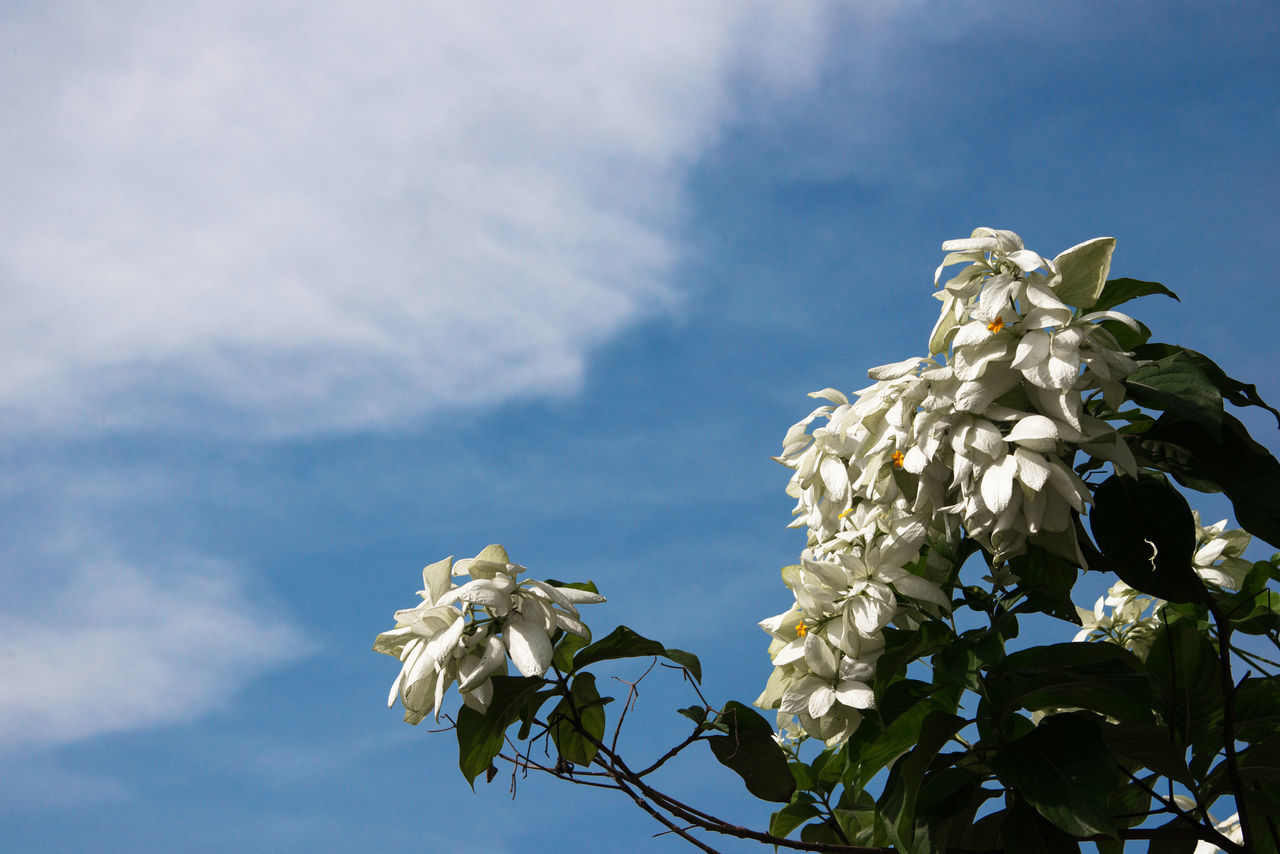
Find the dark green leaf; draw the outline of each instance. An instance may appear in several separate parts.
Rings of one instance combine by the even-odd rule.
[[[1238,772],[1245,791],[1260,789],[1280,791],[1280,734],[1276,734],[1237,753]],[[1205,782],[1206,791],[1211,794],[1228,795],[1232,793],[1232,784],[1225,758],[1209,775]]]
[[[1245,383],[1230,377],[1215,363],[1202,353],[1175,345],[1152,343],[1135,349],[1135,355],[1141,359],[1158,360],[1174,353],[1181,353],[1192,359],[1199,368],[1217,388],[1223,399],[1238,407],[1255,406],[1266,409],[1274,415],[1280,426],[1280,412],[1266,403],[1260,396],[1255,385]]]
[[[1258,742],[1280,731],[1280,679],[1272,678],[1248,678],[1241,683],[1236,693],[1236,734],[1241,741]]]
[[[876,664],[876,688],[879,695],[892,680],[904,673],[911,662],[934,654],[954,641],[955,635],[949,627],[940,621],[930,621],[923,623],[917,630],[899,629],[887,626],[882,632],[885,639],[885,647]]]
[[[646,657],[651,656],[664,657],[687,669],[696,681],[701,681],[700,661],[692,654],[681,650],[665,648],[661,643],[643,637],[626,626],[620,626],[605,638],[594,643],[577,653],[574,659],[574,668],[578,670],[597,662],[631,657]]]
[[[708,709],[702,706],[694,706],[690,707],[678,709],[678,713],[686,717],[700,725],[706,721]]]
[[[473,784],[475,777],[486,771],[501,748],[505,731],[510,724],[522,717],[530,719],[536,714],[538,707],[552,692],[539,693],[539,689],[547,684],[544,680],[532,677],[515,677],[496,675],[492,677],[493,693],[487,711],[483,714],[463,705],[459,713],[457,731],[460,767],[469,784]]]
[[[459,747],[459,767],[470,785],[474,788],[474,778],[489,770],[493,760],[501,750],[504,743],[504,733],[509,721],[504,721],[499,717],[483,714],[465,705],[460,708],[457,720],[456,731]]]
[[[1193,854],[1197,849],[1198,841],[1190,831],[1186,822],[1176,818],[1162,827],[1164,828],[1183,831],[1188,834],[1184,837],[1161,838],[1151,841],[1148,848],[1148,854]]]
[[[740,776],[751,794],[763,800],[786,803],[790,801],[796,785],[785,754],[775,740],[772,726],[753,709],[731,700],[717,718],[717,723],[726,725],[728,734],[707,739],[709,746],[717,760]]]
[[[1081,851],[1074,838],[1052,824],[1020,799],[1016,799],[1010,807],[1001,831],[1004,850],[1012,852],[1035,852],[1041,854],[1070,854]]]
[[[1118,782],[1119,771],[1101,736],[1099,725],[1093,720],[1080,714],[1058,714],[1046,718],[1028,735],[1006,745],[993,756],[991,764],[1002,782],[1014,789],[1043,816],[1063,831],[1076,836],[1114,833],[1114,822],[1107,807],[1107,798]]]
[[[1222,399],[1218,390],[1190,356],[1182,352],[1175,352],[1150,364],[1141,366],[1123,380],[1130,399],[1141,406],[1166,412],[1173,418],[1189,420],[1202,426],[1216,439],[1220,438],[1223,414]]]
[[[1095,489],[1090,526],[1109,568],[1134,589],[1174,602],[1197,602],[1206,599],[1206,590],[1191,565],[1196,543],[1194,519],[1185,498],[1162,478],[1145,475],[1135,478],[1117,474],[1110,477]]]
[[[1154,772],[1175,781],[1189,786],[1194,784],[1185,759],[1185,750],[1172,740],[1173,735],[1167,728],[1126,721],[1111,725],[1105,725],[1102,730],[1103,739],[1109,748],[1118,756],[1135,761]]]
[[[1222,442],[1217,442],[1199,425],[1186,421],[1167,421],[1163,417],[1148,431],[1140,442],[1140,448],[1182,483],[1193,486],[1207,482],[1218,486],[1231,499],[1237,522],[1246,530],[1274,546],[1280,546],[1280,464],[1267,449],[1253,440],[1242,423],[1228,414],[1223,417]]]
[[[579,766],[589,766],[598,751],[598,743],[603,739],[606,723],[604,703],[613,698],[602,699],[597,691],[594,674],[580,673],[572,680],[569,696],[564,698],[549,717],[551,739],[563,758]]]
[[[1146,664],[1157,709],[1182,743],[1190,743],[1207,734],[1214,733],[1222,720],[1223,700],[1218,671],[1218,653],[1210,642],[1191,621],[1181,620],[1161,627],[1155,634]]]
[[[987,680],[988,695],[998,715],[1003,716],[1019,708],[1037,710],[1064,707],[1084,708],[1126,721],[1149,721],[1152,699],[1142,664],[1132,653],[1114,644],[1066,642],[1021,650],[1007,656],[1003,662],[993,669]]]
[[[1018,590],[1026,595],[1027,599],[1019,609],[1044,613],[1080,625],[1080,619],[1070,596],[1079,572],[1075,563],[1048,551],[1044,547],[1032,544],[1022,553],[1009,561],[1009,568],[1020,578]]]
[[[1109,310],[1130,300],[1148,295],[1158,294],[1167,296],[1180,301],[1176,294],[1161,284],[1122,277],[1107,281],[1090,311],[1100,311]]]
[[[964,726],[964,720],[956,715],[932,710],[924,719],[914,748],[893,765],[882,802],[882,811],[894,822],[899,839],[908,847],[914,840],[917,797],[929,766],[943,746]]]
[[[769,824],[769,833],[775,837],[785,838],[795,829],[810,819],[820,814],[819,809],[812,803],[801,802],[792,803],[773,813]]]

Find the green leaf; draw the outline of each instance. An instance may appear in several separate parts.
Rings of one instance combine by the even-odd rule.
[[[955,715],[932,710],[926,717],[921,725],[915,748],[893,764],[882,802],[883,811],[895,824],[899,839],[909,846],[914,840],[917,798],[927,770],[939,751],[966,724],[963,719]]]
[[[1016,799],[1010,807],[1001,831],[1004,850],[1012,852],[1035,852],[1039,854],[1071,854],[1080,851],[1079,843],[1072,837],[1048,821],[1035,810],[1020,799]]]
[[[599,661],[636,657],[658,656],[666,658],[685,668],[696,681],[701,682],[701,669],[699,660],[695,655],[682,650],[665,648],[661,643],[643,637],[626,626],[620,626],[606,637],[578,652],[574,658],[574,669],[579,670]]]
[[[1235,727],[1237,738],[1246,742],[1258,742],[1280,731],[1280,678],[1254,678],[1244,679],[1236,691]]]
[[[1019,708],[1038,710],[1062,707],[1084,708],[1126,721],[1149,721],[1152,699],[1142,663],[1131,653],[1113,643],[1065,643],[1028,648],[1011,654],[988,675],[987,682],[988,696],[1001,717]]]
[[[1121,350],[1131,351],[1148,342],[1152,333],[1150,329],[1140,321],[1135,319],[1138,326],[1137,331],[1121,321],[1111,319],[1100,321],[1097,325],[1111,334],[1116,340],[1117,344]]]
[[[950,645],[955,639],[955,633],[941,621],[926,621],[916,630],[887,627],[881,631],[885,639],[885,647],[876,664],[875,688],[878,695],[897,677],[905,672],[911,662],[934,654]]]
[[[589,766],[598,751],[597,744],[603,740],[606,724],[604,704],[613,698],[602,699],[597,691],[594,674],[580,672],[571,683],[569,696],[562,699],[548,719],[551,737],[561,757],[579,766]]]
[[[1280,548],[1280,464],[1267,449],[1255,441],[1241,422],[1228,414],[1223,417],[1222,441],[1218,442],[1201,426],[1189,421],[1160,419],[1147,431],[1139,442],[1140,448],[1181,483],[1203,490],[1205,483],[1217,485],[1231,501],[1237,522],[1248,532]]]
[[[1130,278],[1120,277],[1106,282],[1096,302],[1090,308],[1091,312],[1109,310],[1130,300],[1148,295],[1159,294],[1181,301],[1177,295],[1160,283],[1143,281]]]
[[[1148,854],[1193,854],[1197,850],[1198,840],[1189,833],[1186,837],[1176,837],[1151,840],[1148,849]],[[1164,825],[1162,829],[1174,829],[1186,832],[1190,829],[1187,823],[1180,819],[1176,819]]]
[[[772,726],[760,715],[749,707],[731,700],[717,718],[717,723],[725,726],[728,731],[726,735],[712,737],[707,740],[710,748],[718,761],[738,774],[751,794],[763,800],[786,803],[790,801],[796,785],[785,754],[775,740]]]
[[[769,826],[769,833],[775,837],[785,838],[796,828],[820,814],[819,809],[812,803],[804,802],[790,803],[772,814]]]
[[[460,708],[457,719],[456,730],[459,747],[459,767],[467,781],[474,789],[474,779],[488,770],[504,744],[504,733],[509,721],[503,721],[500,716],[490,716],[464,705]]]
[[[1020,611],[1024,610],[1045,613],[1080,626],[1080,619],[1071,597],[1071,592],[1077,580],[1078,569],[1074,562],[1048,551],[1042,546],[1031,544],[1024,553],[1009,560],[1009,567],[1020,579],[1017,590],[1027,596],[1026,601],[1019,606]]]
[[[1155,634],[1146,662],[1156,706],[1164,720],[1185,745],[1217,730],[1221,723],[1223,700],[1218,671],[1219,659],[1216,649],[1192,621],[1181,620],[1161,627]]]
[[[1157,360],[1174,353],[1181,353],[1190,358],[1218,389],[1223,399],[1238,407],[1255,406],[1266,409],[1276,417],[1278,425],[1280,425],[1280,412],[1270,406],[1260,397],[1254,384],[1247,384],[1230,377],[1214,362],[1202,353],[1175,345],[1152,343],[1135,349],[1135,356],[1141,359]]]
[[[556,646],[552,658],[552,662],[556,669],[566,675],[571,675],[573,671],[573,655],[590,644],[590,638],[584,638],[574,634],[565,633]]]
[[[1136,590],[1174,602],[1197,602],[1206,600],[1207,592],[1191,565],[1196,543],[1194,519],[1185,498],[1162,478],[1146,475],[1135,478],[1117,474],[1110,477],[1096,488],[1090,519],[1090,527],[1107,562],[1105,566]]]
[[[493,695],[486,713],[480,713],[465,705],[460,709],[456,729],[459,746],[459,765],[469,784],[473,786],[475,777],[489,769],[493,758],[501,749],[506,728],[518,718],[531,719],[550,692],[540,693],[539,689],[548,683],[537,677],[515,677],[496,675],[492,677]]]
[[[1220,438],[1223,414],[1222,398],[1217,388],[1186,352],[1175,352],[1150,364],[1141,366],[1123,380],[1130,399],[1141,406],[1162,411],[1175,418],[1189,420],[1202,426],[1216,439]]]
[[[708,709],[703,706],[693,706],[679,709],[678,713],[693,721],[698,725],[702,725],[707,720]]]
[[[1264,790],[1280,791],[1280,734],[1276,734],[1237,753],[1238,770],[1244,790]],[[1225,759],[1214,768],[1205,781],[1205,791],[1212,795],[1231,795],[1232,785]]]
[[[1185,749],[1172,740],[1172,733],[1165,727],[1126,721],[1111,725],[1105,725],[1102,730],[1103,739],[1110,750],[1118,756],[1132,760],[1160,775],[1188,786],[1195,785],[1185,759]]]
[[[1107,806],[1107,797],[1119,781],[1119,771],[1102,738],[1099,726],[1094,720],[1079,714],[1058,714],[1046,718],[1028,735],[1004,746],[992,757],[991,765],[1002,782],[1015,789],[1043,816],[1063,831],[1081,837],[1096,834],[1114,835],[1114,822]]]

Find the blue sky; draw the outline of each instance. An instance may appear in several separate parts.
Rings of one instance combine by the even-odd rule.
[[[0,454],[0,836],[13,851],[340,851],[481,843],[493,851],[558,851],[582,837],[588,850],[684,851],[627,802],[530,779],[512,804],[502,779],[472,795],[456,769],[453,737],[406,726],[382,705],[396,664],[368,650],[395,610],[412,604],[423,564],[500,541],[538,577],[593,578],[611,601],[588,615],[599,637],[618,622],[702,655],[709,699],[753,699],[770,670],[758,621],[790,603],[776,573],[801,548],[775,455],[786,428],[810,410],[809,390],[863,387],[867,367],[921,353],[937,309],[930,295],[940,242],[984,225],[1015,230],[1045,256],[1099,234],[1118,238],[1113,274],[1163,281],[1183,297],[1134,309],[1161,338],[1196,347],[1277,401],[1274,261],[1280,130],[1280,13],[1273,4],[975,2],[532,4],[224,4],[198,10],[134,2],[0,6],[0,300]],[[669,780],[692,799],[759,826],[768,814],[734,793],[734,778],[700,761]],[[633,730],[638,752],[684,733],[672,709],[691,700],[677,685],[646,682]],[[1245,417],[1275,449],[1274,421]]]

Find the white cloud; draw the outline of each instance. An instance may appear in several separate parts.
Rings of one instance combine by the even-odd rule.
[[[0,614],[0,752],[66,743],[97,735],[185,721],[227,704],[244,684],[266,671],[306,655],[312,650],[287,618],[251,603],[240,587],[235,569],[219,561],[191,558],[168,565],[162,579],[132,566],[105,560],[84,562],[58,592],[27,592],[28,609]]]
[[[258,4],[245,1],[220,4],[9,4],[0,10],[0,79],[5,80],[0,169],[0,361],[0,417],[11,429],[209,422],[253,434],[282,434],[394,424],[441,407],[574,390],[589,349],[631,323],[677,304],[667,278],[679,253],[682,180],[739,109],[733,93],[742,82],[780,98],[811,81],[820,52],[825,5],[752,2]]]

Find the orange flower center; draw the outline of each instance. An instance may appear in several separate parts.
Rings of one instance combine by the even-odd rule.
[[[996,319],[990,322],[987,326],[988,330],[994,333],[998,333],[1005,325],[1005,320],[1001,317],[997,317]]]
[[[796,630],[797,636],[802,638],[807,635],[807,628],[803,622],[797,624],[795,628]]]
[[[893,461],[895,468],[902,468],[904,463],[905,455],[902,451],[895,451],[892,456]]]

